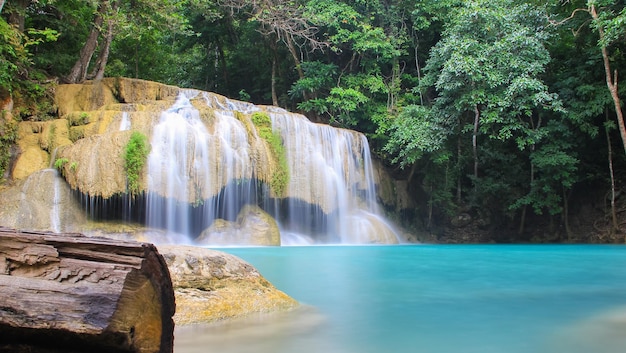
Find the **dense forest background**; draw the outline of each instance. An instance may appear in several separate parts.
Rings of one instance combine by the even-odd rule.
[[[625,63],[626,9],[622,0],[559,1],[460,0],[291,0],[127,0],[0,0],[0,98],[15,102],[14,120],[0,117],[0,175],[6,175],[11,145],[16,137],[16,121],[54,119],[55,112],[49,97],[56,83],[75,83],[107,76],[126,76],[211,91],[258,104],[273,104],[307,115],[311,120],[361,131],[368,136],[374,154],[400,179],[408,180],[421,207],[403,215],[405,226],[431,231],[444,241],[448,233],[467,233],[467,241],[576,241],[623,242],[626,205],[621,196],[626,178],[626,137],[618,82]]]

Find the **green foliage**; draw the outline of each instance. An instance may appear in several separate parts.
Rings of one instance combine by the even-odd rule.
[[[392,161],[395,163],[399,163],[401,167],[414,164],[426,153],[435,152],[443,148],[445,139],[449,133],[436,124],[429,118],[430,110],[422,106],[407,106],[402,111],[393,121],[391,126],[386,132],[389,136],[389,140],[385,146],[384,150],[395,156]]]
[[[4,18],[0,17],[0,98],[6,95],[10,95],[20,108],[18,112],[19,117],[28,117],[39,115],[36,119],[44,120],[46,115],[53,111],[50,96],[50,84],[43,82],[47,79],[40,71],[33,67],[31,50],[45,42],[57,40],[57,32],[47,28],[43,30],[29,29],[30,37],[7,23]]]
[[[23,35],[14,28],[8,25],[4,19],[0,17],[0,89],[11,92],[18,83],[17,80],[17,73],[20,67],[28,63],[28,53],[23,44]]]
[[[142,169],[147,159],[150,149],[148,140],[146,136],[140,132],[134,131],[131,135],[130,139],[125,148],[124,159],[125,163],[124,166],[127,175],[128,189],[131,194],[138,194],[140,190],[140,178]]]
[[[286,153],[281,136],[272,130],[270,117],[266,113],[258,112],[254,112],[251,117],[251,119],[259,134],[269,145],[272,153],[278,165],[278,169],[274,171],[270,182],[270,186],[277,196],[282,196],[290,180],[290,176]]]
[[[621,1],[610,0],[546,2],[499,0],[384,1],[342,0],[269,1],[273,8],[262,9],[257,1],[210,2],[193,0],[156,2],[143,1],[119,2],[117,11],[105,14],[116,25],[105,75],[134,77],[187,87],[203,89],[255,103],[278,103],[287,109],[304,111],[311,119],[365,132],[374,152],[388,165],[399,166],[426,191],[428,203],[444,218],[458,207],[469,205],[498,217],[516,218],[525,207],[544,214],[563,211],[564,193],[590,180],[600,184],[606,180],[606,143],[599,132],[605,122],[614,119],[614,105],[606,86],[600,47],[608,48],[612,71],[621,72],[626,65],[626,11]],[[8,2],[0,20],[0,99],[14,98],[13,121],[0,125],[0,169],[8,167],[9,149],[14,142],[17,121],[47,119],[55,114],[50,84],[69,72],[87,38],[100,2],[70,0],[66,1],[30,1],[27,7],[16,9],[22,2]],[[259,133],[271,147],[281,166],[270,186],[279,195],[289,180],[281,138],[272,132],[268,116],[252,115]],[[89,119],[85,113],[70,117],[70,141],[81,139]],[[268,20],[272,15],[278,24],[317,29],[307,35],[267,29]],[[470,176],[474,158],[472,147],[475,110],[479,115],[476,139],[479,177]],[[10,13],[24,16],[24,32],[6,23]],[[616,154],[616,170],[622,170],[626,157]],[[599,16],[595,21],[589,15],[590,6],[594,4]],[[130,190],[138,187],[136,183],[128,170]],[[619,141],[618,130],[610,129],[612,140]],[[94,60],[105,41],[100,37]],[[241,5],[236,11],[225,3]],[[321,44],[313,50],[311,39]],[[598,30],[605,31],[601,41]]]
[[[54,167],[58,170],[61,171],[63,168],[69,161],[67,158],[57,158],[54,163]]]
[[[5,110],[0,113],[0,181],[4,181],[4,175],[9,165],[11,154],[11,147],[15,142],[17,138],[17,124],[12,120],[7,120]]]
[[[300,79],[294,83],[289,91],[289,95],[293,98],[298,99],[303,98],[307,95],[311,95],[315,97],[321,94],[327,93],[334,83],[337,72],[337,67],[333,64],[327,64],[320,61],[308,61],[302,63],[301,67],[306,76]]]

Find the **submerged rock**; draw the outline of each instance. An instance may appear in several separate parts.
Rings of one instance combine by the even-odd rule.
[[[235,222],[230,222],[220,219],[218,219],[195,240],[196,244],[229,245],[235,244],[240,245],[276,246],[281,245],[280,233],[278,225],[274,218],[257,206],[249,205],[245,205],[240,212]]]
[[[231,318],[242,317],[254,313],[278,311],[294,309],[299,306],[298,302],[276,288],[269,282],[250,264],[232,255],[217,251],[199,247],[163,245],[157,248],[165,259],[170,272],[174,288],[176,300],[176,311],[174,318],[176,325],[185,325],[211,322]]]

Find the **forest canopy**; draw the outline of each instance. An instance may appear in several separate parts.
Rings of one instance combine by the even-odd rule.
[[[479,209],[495,226],[514,223],[523,234],[528,214],[556,217],[569,235],[568,214],[571,200],[591,189],[605,193],[612,207],[605,227],[612,232],[619,228],[614,201],[625,179],[626,131],[623,120],[619,75],[625,64],[626,9],[622,0],[519,1],[505,0],[341,0],[167,0],[159,1],[137,0],[0,0],[0,98],[10,97],[21,107],[16,117],[21,120],[46,120],[56,114],[46,98],[55,83],[76,83],[104,77],[123,76],[206,90],[258,104],[271,104],[303,113],[313,121],[357,130],[367,134],[374,153],[399,177],[419,186],[419,192],[427,200],[423,215],[428,227],[464,209]],[[5,128],[0,129],[0,146],[15,137]]]

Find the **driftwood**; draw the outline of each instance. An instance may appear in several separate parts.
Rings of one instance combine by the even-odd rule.
[[[173,338],[175,302],[169,271],[163,258],[152,244],[86,237],[79,234],[62,234],[18,231],[0,227],[0,352],[99,352],[116,353],[120,352],[163,353],[173,353]]]

